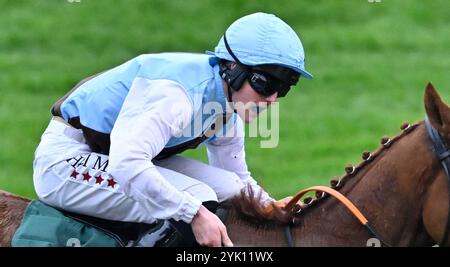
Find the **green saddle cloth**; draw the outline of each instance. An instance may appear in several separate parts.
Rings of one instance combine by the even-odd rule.
[[[94,227],[82,223],[71,218],[65,216],[59,211],[39,201],[35,200],[28,205],[21,224],[15,233],[11,242],[13,247],[62,247],[69,246],[92,247],[119,247],[120,243],[116,241],[113,237]]]

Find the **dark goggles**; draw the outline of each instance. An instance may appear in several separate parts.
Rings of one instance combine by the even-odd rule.
[[[296,85],[299,79],[300,75],[296,72],[290,69],[284,67],[273,65],[261,65],[253,67],[248,78],[249,83],[254,90],[258,93],[264,96],[270,96],[274,94],[274,93],[278,93],[278,97],[282,97],[286,96],[292,85]]]

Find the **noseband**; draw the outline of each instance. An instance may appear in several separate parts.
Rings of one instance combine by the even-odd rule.
[[[449,194],[450,196],[450,172],[449,174],[450,166],[450,149],[447,148],[437,130],[433,128],[427,116],[425,120],[425,124],[427,131],[429,137],[434,148],[434,150],[439,159],[440,162],[444,169],[446,175],[449,180],[448,186]],[[450,208],[449,208],[446,227],[444,231],[444,235],[441,240],[439,244],[444,245],[447,243],[450,226]]]

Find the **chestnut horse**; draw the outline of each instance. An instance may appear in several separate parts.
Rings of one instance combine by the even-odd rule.
[[[373,153],[363,153],[363,162],[356,166],[346,167],[347,174],[338,181],[332,181],[332,186],[354,203],[362,212],[385,243],[394,246],[431,246],[444,241],[443,245],[449,245],[447,225],[449,210],[449,193],[448,178],[443,168],[428,134],[424,122],[413,125],[402,125],[403,132],[394,138],[382,140],[382,147]],[[229,207],[225,221],[230,237],[236,246],[288,246],[287,237],[292,237],[291,243],[297,246],[365,246],[372,241],[374,236],[361,225],[341,203],[326,195],[319,194],[314,198],[306,199],[299,210],[299,204],[290,203],[284,208],[273,206],[270,212],[259,205],[258,197],[236,197]],[[28,200],[0,191],[0,246],[8,246],[12,237],[20,222]],[[430,83],[425,90],[425,109],[432,126],[438,131],[446,147],[450,149],[450,108],[443,102]]]

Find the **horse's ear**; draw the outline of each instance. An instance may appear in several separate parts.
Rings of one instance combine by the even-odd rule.
[[[450,107],[443,102],[431,83],[428,84],[425,90],[424,100],[425,108],[428,117],[433,127],[443,136],[450,136]]]

